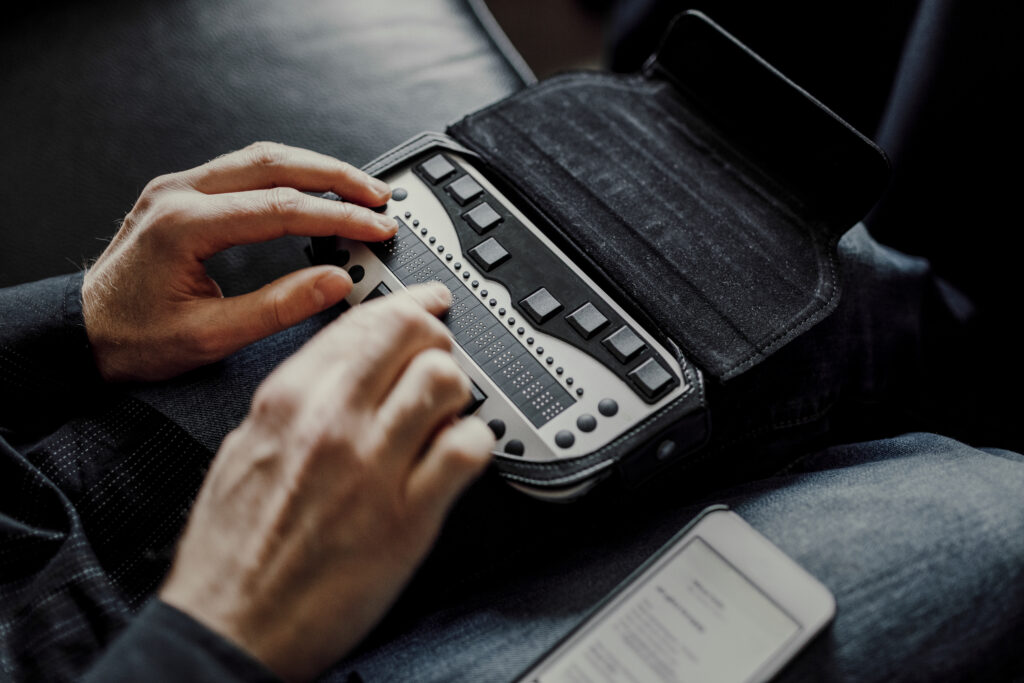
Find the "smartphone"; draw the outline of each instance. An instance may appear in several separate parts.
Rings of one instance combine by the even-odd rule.
[[[835,600],[827,588],[727,507],[714,505],[703,512],[603,600],[588,618],[517,679],[526,683],[639,683],[656,682],[747,683],[769,680],[835,617]]]

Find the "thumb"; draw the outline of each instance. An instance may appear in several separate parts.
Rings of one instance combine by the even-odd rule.
[[[209,329],[214,330],[221,356],[225,356],[253,342],[285,329],[340,302],[352,290],[352,282],[347,272],[335,266],[317,266],[300,270],[284,276],[251,293],[223,299],[210,299],[205,303]]]

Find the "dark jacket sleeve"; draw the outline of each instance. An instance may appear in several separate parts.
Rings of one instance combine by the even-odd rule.
[[[42,432],[63,420],[71,411],[88,403],[103,386],[92,357],[82,314],[81,291],[83,273],[76,273],[7,288],[0,289],[0,434],[26,436]]]
[[[156,683],[184,682],[189,683],[254,681],[271,683],[280,680],[259,662],[237,647],[186,614],[158,600],[154,600],[145,607],[129,626],[100,657],[85,676],[86,683],[107,683],[145,681]]]

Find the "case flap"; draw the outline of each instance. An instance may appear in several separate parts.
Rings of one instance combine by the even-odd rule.
[[[684,348],[704,371],[721,380],[736,376],[826,316],[836,305],[840,289],[834,248],[839,238],[870,206],[883,187],[888,165],[880,150],[700,14],[690,12],[677,18],[659,54],[649,63],[646,76],[579,72],[548,79],[453,124],[448,133],[471,149],[551,220],[564,242],[574,245],[593,274]]]

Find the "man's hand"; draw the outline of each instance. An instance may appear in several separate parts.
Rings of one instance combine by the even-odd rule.
[[[83,286],[83,314],[99,372],[107,380],[162,380],[224,357],[247,344],[288,327],[342,300],[353,286],[345,270],[330,266],[308,268],[289,274],[255,292],[225,299],[219,287],[206,273],[203,260],[231,246],[268,240],[285,235],[337,235],[372,241],[390,238],[398,228],[394,220],[365,208],[384,204],[391,194],[387,185],[336,159],[305,150],[269,143],[258,143],[188,171],[159,177],[149,183],[114,239],[86,274]],[[346,199],[345,203],[305,195],[301,190],[333,191]]]
[[[348,310],[270,375],[256,393],[249,417],[224,441],[200,493],[161,598],[238,643],[287,680],[311,678],[354,646],[381,618],[432,543],[454,498],[484,467],[495,439],[479,418],[455,418],[470,397],[469,382],[450,355],[451,338],[436,316],[451,303],[447,288],[428,284]]]

